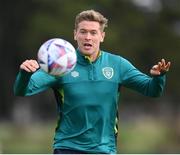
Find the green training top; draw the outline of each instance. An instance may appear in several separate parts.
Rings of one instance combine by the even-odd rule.
[[[120,56],[115,55],[104,51],[101,51],[97,61],[91,62],[77,50],[78,61],[76,67],[68,74],[62,77],[56,77],[49,75],[40,69],[34,73],[28,73],[25,71],[21,70],[18,75],[14,87],[15,95],[28,96],[36,94],[49,88],[53,89],[57,101],[59,116],[58,125],[56,129],[53,148],[67,149],[83,151],[89,153],[116,153],[116,140],[115,136],[116,132],[115,128],[117,119],[118,102],[121,85],[137,91],[147,96],[157,97],[161,95],[165,84],[165,76],[149,77],[138,70],[128,61]]]

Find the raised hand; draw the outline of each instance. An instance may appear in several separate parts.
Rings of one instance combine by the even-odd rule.
[[[24,70],[28,72],[35,72],[39,67],[39,65],[37,61],[35,60],[26,60],[20,65],[20,69]]]
[[[171,64],[171,62],[166,63],[165,59],[161,59],[161,61],[157,62],[159,63],[155,65],[151,68],[150,73],[150,74],[154,76],[162,74],[168,72]]]

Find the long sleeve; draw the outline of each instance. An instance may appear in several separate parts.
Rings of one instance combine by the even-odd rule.
[[[162,95],[165,84],[165,75],[163,75],[151,77],[141,72],[132,65],[131,63],[124,59],[123,58],[121,64],[122,66],[120,67],[124,68],[124,72],[122,80],[122,84],[126,87],[127,87],[139,92],[144,95],[153,97],[157,97]]]
[[[28,96],[36,94],[45,90],[53,86],[57,80],[56,79],[55,77],[49,75],[40,69],[33,73],[29,73],[23,70],[20,70],[15,81],[14,88],[14,94],[20,96]]]

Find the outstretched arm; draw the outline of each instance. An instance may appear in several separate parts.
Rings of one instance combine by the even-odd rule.
[[[137,69],[130,63],[127,61],[122,59],[122,67],[120,68],[125,68],[124,77],[123,75],[122,83],[124,86],[130,88],[139,92],[147,96],[157,97],[161,95],[163,91],[165,84],[165,79],[164,73],[166,73],[169,69],[171,64],[170,62],[166,63],[164,59],[163,59],[151,68],[150,73],[153,77],[151,77],[141,72]]]
[[[49,75],[40,69],[39,70],[39,65],[36,60],[25,60],[20,66],[20,70],[17,76],[14,86],[14,94],[20,96],[29,96],[35,94],[36,94],[45,90],[49,88],[56,82],[56,78],[52,76]]]

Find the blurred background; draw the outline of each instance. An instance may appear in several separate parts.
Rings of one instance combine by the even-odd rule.
[[[74,19],[77,13],[83,10],[92,9],[99,11],[109,19],[109,24],[106,30],[106,38],[101,48],[122,56],[128,59],[138,68],[145,73],[149,74],[149,68],[162,58],[172,62],[171,69],[167,76],[167,82],[164,94],[159,98],[150,98],[124,88],[122,90],[119,109],[120,119],[119,124],[118,153],[180,153],[180,107],[179,100],[180,84],[179,80],[180,70],[180,0],[85,0],[16,0],[12,1],[8,0],[1,0],[0,5],[0,82],[0,153],[52,153],[52,146],[57,117],[56,104],[51,90],[29,97],[18,97],[13,95],[13,85],[21,63],[26,59],[36,59],[38,50],[41,44],[48,39],[58,37],[63,38],[69,41],[76,47],[76,44],[73,39]]]

